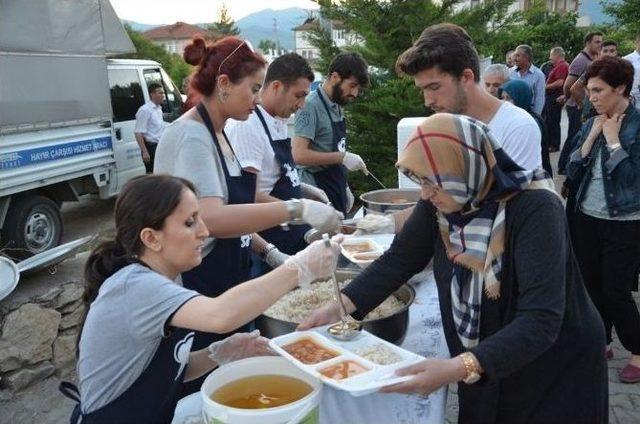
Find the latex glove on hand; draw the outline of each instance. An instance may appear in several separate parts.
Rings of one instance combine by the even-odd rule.
[[[291,256],[287,254],[280,251],[277,247],[273,246],[267,253],[264,258],[264,260],[270,267],[274,269],[278,267],[284,263],[284,262]]]
[[[347,184],[346,189],[346,195],[347,199],[346,208],[346,212],[349,213],[353,207],[355,201],[354,196],[349,186]]]
[[[356,223],[357,230],[353,235],[374,234],[395,234],[395,220],[392,215],[382,215],[369,213],[362,219]]]
[[[207,348],[209,353],[208,358],[221,366],[234,361],[255,356],[259,356],[276,355],[269,347],[269,339],[260,336],[260,330],[255,330],[249,333],[236,333],[222,340],[214,342]]]
[[[359,170],[363,171],[368,176],[368,171],[365,163],[363,159],[358,155],[350,152],[346,152],[343,158],[342,163],[349,171],[355,171]]]
[[[321,189],[309,184],[301,183],[300,186],[304,197],[312,200],[316,200],[326,204],[330,204],[330,201],[324,190]]]
[[[285,261],[284,266],[292,269],[296,269],[298,274],[298,285],[302,288],[309,288],[312,282],[324,278],[328,277],[335,271],[340,253],[340,244],[343,239],[343,235],[337,235],[332,238],[329,246],[326,245],[324,241],[320,240],[314,242],[305,249],[297,253]]]
[[[301,219],[322,233],[337,233],[339,230],[341,225],[341,221],[344,217],[342,213],[337,211],[331,206],[316,201],[305,199],[300,200],[302,206]]]

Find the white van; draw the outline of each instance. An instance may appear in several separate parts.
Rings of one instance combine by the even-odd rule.
[[[6,0],[17,5],[0,14],[0,121],[0,254],[21,258],[42,252],[60,244],[63,232],[60,210],[61,202],[78,200],[81,196],[90,195],[106,198],[116,195],[128,180],[146,171],[133,133],[136,112],[149,98],[148,85],[154,82],[162,84],[166,93],[166,102],[162,105],[165,121],[172,121],[180,115],[183,103],[180,92],[159,64],[153,61],[108,59],[106,56],[136,51],[107,0],[99,0],[101,14],[96,14],[96,1],[78,0],[73,9],[53,7],[53,3],[45,4]]]

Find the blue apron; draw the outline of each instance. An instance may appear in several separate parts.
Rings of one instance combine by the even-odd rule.
[[[251,259],[251,235],[247,235],[239,237],[225,239],[217,238],[211,252],[204,257],[201,264],[195,268],[182,274],[182,278],[184,286],[206,296],[216,297],[233,287],[250,279]],[[242,170],[240,176],[231,176],[215,133],[214,127],[204,106],[200,102],[197,109],[204,123],[211,135],[222,165],[228,192],[228,205],[254,203],[255,199],[256,175]],[[206,347],[215,341],[221,340],[236,332],[244,332],[250,329],[249,324],[230,333],[222,334],[196,332],[193,349],[198,350]],[[205,376],[186,384],[185,395],[199,390]]]
[[[61,382],[59,387],[61,392],[66,396],[77,402],[70,420],[72,424],[79,423],[80,417],[82,424],[102,423],[106,424],[117,423],[171,423],[176,405],[181,396],[183,380],[192,346],[194,334],[191,330],[173,327],[169,327],[167,336],[163,338],[149,364],[138,378],[128,389],[112,402],[88,414],[81,414],[80,396],[77,387],[69,382]]]
[[[299,199],[303,197],[296,168],[291,149],[291,138],[277,140],[273,140],[265,120],[258,107],[255,112],[262,124],[281,170],[281,174],[270,193],[270,195],[281,200]],[[287,232],[280,226],[270,228],[259,233],[264,239],[273,244],[282,252],[291,255],[303,250],[307,245],[304,239],[305,233],[312,228],[308,225],[290,225]]]
[[[324,190],[335,209],[341,212],[346,216],[348,211],[346,210],[348,201],[346,192],[347,184],[347,169],[341,164],[327,166],[326,168],[313,174],[316,184],[316,186]],[[327,113],[332,126],[333,148],[332,152],[346,152],[346,122],[344,118],[339,122],[334,122],[332,118],[328,105],[322,94],[318,90],[318,95]]]

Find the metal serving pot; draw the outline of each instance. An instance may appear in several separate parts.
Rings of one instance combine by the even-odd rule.
[[[397,345],[401,344],[405,338],[409,322],[409,308],[415,299],[415,291],[412,286],[405,284],[392,294],[405,305],[401,310],[390,316],[385,318],[363,322],[363,328],[373,334],[381,338]],[[263,315],[260,315],[255,321],[256,328],[260,330],[262,336],[271,338],[290,333],[294,331],[298,325],[297,323],[285,321]],[[359,273],[355,271],[345,270],[340,269],[336,271],[336,279],[340,282],[355,278]]]
[[[384,214],[390,213],[408,208],[416,204],[420,197],[421,193],[420,189],[404,188],[394,188],[390,189],[384,189],[366,192],[359,196],[364,205],[365,213]]]

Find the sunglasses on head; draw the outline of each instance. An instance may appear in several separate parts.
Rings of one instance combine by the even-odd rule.
[[[252,53],[256,53],[251,43],[247,40],[243,40],[233,51],[222,60],[219,66],[218,71],[218,75],[220,75],[221,67],[222,69],[223,64],[239,50],[242,46],[246,46]]]

